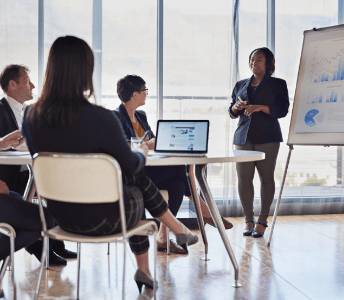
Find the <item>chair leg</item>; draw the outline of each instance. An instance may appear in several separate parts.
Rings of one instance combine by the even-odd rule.
[[[14,254],[15,250],[14,237],[13,232],[11,232],[10,237],[10,247],[11,255],[10,253],[11,259],[11,270],[13,289],[13,299],[15,300],[17,299],[16,294],[16,284],[14,276]]]
[[[78,264],[77,262],[78,267],[77,276],[77,300],[79,299],[79,295],[80,281],[80,268],[81,252],[81,244],[79,243],[77,243],[77,260]]]
[[[36,290],[35,291],[34,300],[37,300],[38,298],[39,291],[42,277],[44,265],[44,261],[45,262],[48,249],[48,244],[49,242],[48,237],[44,237],[43,240],[43,248],[42,252],[41,263],[40,270],[37,282]],[[47,265],[48,267],[48,262]]]
[[[170,255],[170,241],[169,234],[170,230],[167,226],[166,228],[167,243],[167,255]]]
[[[47,242],[46,258],[45,262],[46,268],[47,269],[49,269],[49,238],[46,238]]]
[[[154,252],[154,273],[153,284],[153,288],[154,300],[156,300],[156,288],[157,290],[156,283],[156,273],[157,255],[157,236],[155,230],[153,235],[154,239],[154,248],[153,246]],[[168,255],[169,253],[169,235],[167,235],[168,241],[167,246]]]
[[[0,286],[1,288],[2,281],[6,271],[6,269],[10,259],[10,256],[9,256],[7,257],[6,257],[3,261],[0,271]]]
[[[124,245],[123,252],[123,276],[122,293],[122,300],[125,300],[125,277],[126,273],[125,275],[126,269],[126,251],[127,239],[124,239],[123,242],[123,247]]]
[[[6,257],[3,261],[0,271],[0,297],[4,297],[4,293],[2,289],[2,281],[6,271],[7,265],[8,265],[10,260],[10,256]]]

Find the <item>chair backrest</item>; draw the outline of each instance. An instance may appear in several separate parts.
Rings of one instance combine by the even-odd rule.
[[[34,155],[33,168],[34,178],[38,194],[44,198],[65,202],[84,203],[98,203],[117,202],[123,195],[121,170],[117,161],[111,156],[104,154],[77,154],[55,153],[40,153]]]

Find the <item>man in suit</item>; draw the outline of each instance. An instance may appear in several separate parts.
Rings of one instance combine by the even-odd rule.
[[[27,101],[33,99],[32,91],[35,87],[33,83],[30,81],[29,70],[25,65],[7,65],[0,75],[0,85],[6,95],[0,101],[0,137],[3,137],[10,133],[21,129],[23,121],[23,104]],[[0,165],[0,180],[4,181],[11,190],[23,195],[29,175],[29,173],[26,166],[22,166]],[[68,262],[63,258],[76,258],[77,254],[66,249],[63,242],[51,240],[50,239],[49,260],[50,265],[64,265]],[[38,241],[25,249],[30,253],[35,255],[40,261],[42,248],[42,241]]]
[[[23,106],[24,102],[33,99],[32,90],[35,86],[32,84],[28,75],[28,68],[24,66],[14,65],[10,65],[6,67],[1,75],[0,84],[6,96],[0,100],[0,137],[3,137],[8,134],[21,128],[23,120]],[[28,171],[26,166],[18,166],[2,165],[0,169],[0,180],[3,180],[8,185],[9,189],[23,195],[28,177]]]

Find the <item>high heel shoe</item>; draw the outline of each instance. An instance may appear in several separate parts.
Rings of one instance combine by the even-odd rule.
[[[198,236],[196,235],[191,236],[187,234],[176,234],[176,240],[177,244],[181,246],[186,252],[187,254],[188,252],[188,248],[187,250],[188,245],[192,245],[198,242]]]
[[[243,232],[243,235],[246,236],[251,236],[254,231],[255,227],[255,220],[251,221],[246,222],[246,227]],[[252,223],[252,227],[250,229],[249,226],[248,227],[249,223]],[[249,229],[246,229],[247,228]]]
[[[208,224],[216,228],[216,226],[212,218],[213,217],[207,217],[203,216],[203,220],[205,224]],[[229,229],[231,229],[233,226],[233,224],[229,221],[225,219],[221,216],[221,219],[226,230]]]
[[[153,288],[154,281],[149,277],[142,271],[139,269],[138,268],[134,276],[134,279],[138,287],[140,294],[141,294],[143,284],[144,285],[152,290]],[[155,283],[156,287],[158,287],[158,283],[156,280]]]
[[[268,226],[267,223],[264,223],[258,222],[255,224],[259,224],[263,226],[264,227],[265,227],[263,232],[257,232],[256,229],[258,228],[255,228],[255,230],[252,234],[252,237],[257,238],[262,237],[264,234],[265,230]]]

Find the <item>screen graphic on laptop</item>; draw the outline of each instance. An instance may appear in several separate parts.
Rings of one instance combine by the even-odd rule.
[[[209,121],[184,121],[159,120],[158,122],[156,140],[155,151],[172,152],[179,152],[206,153],[208,144]]]

